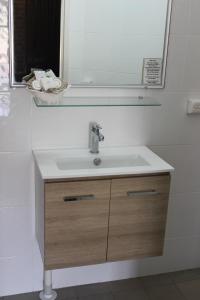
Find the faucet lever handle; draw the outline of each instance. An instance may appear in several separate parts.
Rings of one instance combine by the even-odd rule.
[[[102,129],[102,127],[97,123],[91,124],[94,126],[91,126],[95,129]]]
[[[101,130],[102,128],[98,123],[96,126],[97,129]]]
[[[95,123],[94,125],[93,123],[92,130],[94,132],[99,132],[102,128],[99,124]]]

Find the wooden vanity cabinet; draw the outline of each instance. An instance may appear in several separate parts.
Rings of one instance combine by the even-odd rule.
[[[109,223],[108,246],[107,261],[127,260],[129,259],[163,255],[162,254],[163,250],[169,194],[170,176],[160,176],[140,177],[121,179],[112,179]]]
[[[100,263],[106,262],[108,226],[109,214],[110,186],[110,181],[100,180],[96,181],[68,182],[52,183],[45,183],[45,255],[44,260],[46,269],[55,269],[65,267],[85,265]]]
[[[46,182],[37,176],[36,183],[36,233],[42,256],[45,270],[49,270],[68,267],[102,263],[108,261],[113,261],[133,259],[145,257],[162,255],[164,242],[170,182],[170,174],[154,175],[118,177],[98,178],[94,180],[82,179],[78,180],[74,179],[62,182],[56,181]]]

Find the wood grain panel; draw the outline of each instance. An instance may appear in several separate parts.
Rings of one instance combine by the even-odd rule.
[[[140,258],[140,257],[157,256],[162,255],[164,242],[164,238],[168,203],[170,180],[169,174],[164,176],[156,176],[120,179],[116,179],[112,180],[110,212],[108,246],[107,261],[113,261]],[[147,192],[147,194],[137,194],[131,197],[128,196],[127,192]],[[152,191],[156,195],[151,195]]]
[[[58,183],[46,183],[45,186],[45,269],[54,269],[63,268],[71,266],[75,266],[86,265],[105,262],[106,260],[108,226],[109,212],[110,190],[110,180],[105,180],[103,181],[66,182]],[[95,199],[66,202],[64,201],[64,197],[71,196],[80,196],[82,195],[94,195]]]

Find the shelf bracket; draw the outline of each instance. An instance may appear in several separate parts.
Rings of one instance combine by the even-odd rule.
[[[43,289],[44,290],[40,292],[39,296],[41,300],[55,300],[57,297],[57,293],[52,288],[52,271],[44,271]]]

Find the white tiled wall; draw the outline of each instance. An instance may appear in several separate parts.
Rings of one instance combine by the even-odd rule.
[[[143,93],[154,97],[163,103],[161,108],[154,108],[44,108],[38,109],[31,102],[30,96],[22,89],[7,91],[11,94],[5,103],[5,96],[0,96],[0,267],[0,296],[10,294],[39,290],[42,286],[42,266],[34,236],[34,189],[31,152],[32,147],[51,148],[70,146],[87,146],[88,130],[88,121],[95,120],[102,124],[105,136],[105,146],[147,144],[162,157],[175,166],[176,170],[173,177],[167,229],[167,236],[164,256],[132,262],[124,262],[55,271],[53,273],[54,286],[58,287],[124,278],[137,275],[170,271],[186,268],[200,267],[200,138],[200,116],[186,116],[186,100],[190,97],[200,97],[200,21],[199,17],[200,5],[200,0],[174,0],[166,88],[161,91],[138,91],[113,89],[109,90],[89,90],[70,91],[71,94],[110,95],[122,96]],[[3,71],[7,61],[7,36],[7,18],[0,17],[0,83],[8,82],[7,73]],[[7,1],[0,0],[0,16],[5,15]],[[4,94],[5,83],[1,88],[0,94]]]

